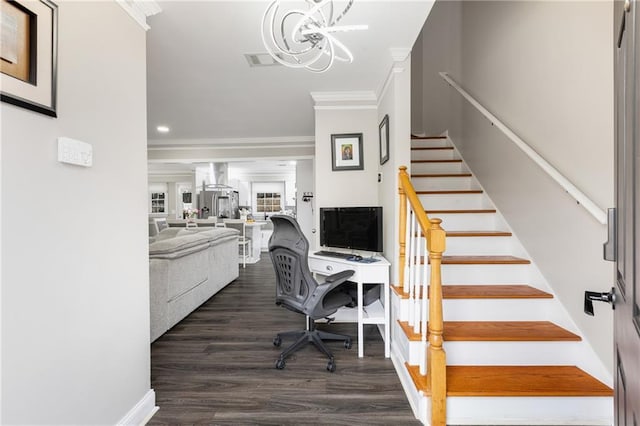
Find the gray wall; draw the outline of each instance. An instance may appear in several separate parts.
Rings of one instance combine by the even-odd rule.
[[[379,164],[378,144],[377,111],[375,106],[370,106],[365,109],[353,109],[347,106],[343,108],[329,109],[316,109],[315,116],[315,136],[316,140],[314,178],[315,185],[314,204],[316,211],[323,207],[364,206],[374,206],[379,205],[376,183],[377,179],[377,164]],[[331,142],[331,134],[348,134],[351,133],[363,133],[363,170],[352,170],[332,171]],[[311,239],[310,244],[314,247],[319,247],[319,233],[316,233],[315,242]],[[319,230],[319,217],[316,213],[314,220],[314,227]]]
[[[596,319],[582,314],[583,291],[587,289],[604,291],[611,287],[613,280],[612,264],[602,260],[602,244],[606,239],[605,229],[464,100],[437,75],[437,71],[446,71],[491,112],[500,119],[603,209],[613,205],[613,93],[612,60],[613,46],[612,5],[608,2],[492,2],[471,1],[462,3],[440,2],[434,7],[423,34],[423,115],[421,123],[411,123],[414,129],[422,127],[430,134],[448,130],[474,173],[518,236],[574,320],[608,368],[612,370],[612,313],[604,307],[599,308]]]
[[[150,391],[147,229],[145,31],[114,2],[59,2],[58,119],[1,103],[1,237],[2,409],[1,424],[116,424]],[[67,136],[92,144],[95,162],[91,169],[57,163],[56,137]]]

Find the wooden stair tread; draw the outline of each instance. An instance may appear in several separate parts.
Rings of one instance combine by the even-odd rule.
[[[509,255],[451,255],[447,256],[442,256],[442,265],[477,265],[500,264],[504,265],[527,264],[531,264],[530,260]],[[425,257],[420,255],[419,264],[424,264]]]
[[[606,385],[575,366],[562,366],[547,365],[543,366],[448,366],[446,374],[447,388],[447,396],[454,397],[470,396],[525,397],[594,397],[599,396],[608,397],[613,396],[613,390]],[[419,374],[419,367],[405,364],[417,388],[430,396],[426,377]]]
[[[507,231],[446,231],[446,236],[449,237],[503,237],[512,236],[512,233]]]
[[[466,230],[464,231],[446,231],[446,236],[449,237],[508,237],[512,236],[512,233],[507,231],[487,230]],[[420,232],[420,237],[424,237],[424,232]],[[415,235],[418,236],[417,232]]]
[[[440,159],[438,160],[411,160],[411,163],[462,163],[462,159]]]
[[[481,255],[451,255],[442,257],[442,265],[451,264],[457,264],[461,265],[474,264],[531,264],[530,260],[509,255],[487,255],[489,256]],[[419,263],[423,264],[425,258],[421,258]]]
[[[414,150],[453,150],[453,147],[451,146],[445,146],[443,147],[412,147],[409,149]]]
[[[445,139],[448,137],[444,136],[423,136],[411,135],[411,139],[414,140],[422,140],[441,139]]]
[[[502,284],[498,285],[442,285],[443,299],[534,299],[553,298],[553,295],[528,285],[520,284]],[[404,292],[401,287],[393,285],[392,288],[397,295],[404,299],[409,298],[409,294]]]
[[[443,335],[444,341],[558,341],[580,341],[581,337],[548,321],[444,321],[444,330]],[[421,335],[414,332],[408,322],[398,321],[410,341],[421,341]]]
[[[475,190],[424,190],[420,191],[416,190],[415,193],[419,195],[424,195],[433,194],[437,195],[440,194],[444,195],[445,194],[479,194],[483,193],[483,191],[478,189],[473,189]]]
[[[494,209],[474,209],[452,210],[448,210],[425,210],[425,213],[429,215],[430,214],[476,214],[491,213],[495,213],[498,211]]]
[[[470,173],[425,173],[421,174],[411,174],[411,178],[439,178],[460,177],[470,177],[473,175]]]
[[[451,256],[443,256],[442,264],[530,264],[529,260],[508,255],[498,256],[491,256],[471,255],[467,256],[461,255],[453,255]]]
[[[443,298],[448,299],[530,299],[553,298],[552,294],[543,291],[527,285],[519,285],[447,285],[443,286]]]

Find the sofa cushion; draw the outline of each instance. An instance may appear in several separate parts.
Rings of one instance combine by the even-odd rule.
[[[182,228],[165,228],[154,236],[156,242],[157,241],[165,240],[167,239],[176,237],[179,232]]]
[[[239,233],[237,230],[224,228],[216,228],[199,231],[193,231],[185,229],[176,228],[168,228],[156,236],[156,241],[149,245],[149,258],[161,258],[165,259],[178,258],[197,251],[205,249],[211,245],[215,245],[231,238],[235,238]],[[173,233],[175,229],[175,237],[162,239],[157,237]]]
[[[181,257],[187,254],[193,253],[194,251],[206,249],[209,245],[209,237],[200,233],[180,236],[157,241],[149,245],[149,254],[150,258],[172,258]]]

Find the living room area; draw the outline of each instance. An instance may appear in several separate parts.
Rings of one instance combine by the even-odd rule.
[[[125,10],[127,2],[58,2],[57,9],[58,25],[56,107],[54,116],[2,102],[2,122],[2,378],[0,420],[7,424],[142,424],[157,407],[151,376],[148,218],[151,204],[148,162],[234,161],[262,158],[308,161],[309,182],[296,181],[297,197],[312,191],[313,202],[296,200],[298,220],[301,207],[376,205],[385,208],[385,249],[392,257],[396,167],[409,159],[404,140],[410,133],[407,111],[409,101],[408,52],[428,12],[428,5],[403,5],[392,25],[412,30],[393,35],[383,5],[371,5],[369,24],[385,21],[374,33],[376,48],[366,52],[353,48],[369,71],[335,64],[337,84],[284,68],[249,68],[242,54],[227,51],[225,34],[235,34],[235,19],[222,19],[214,26],[206,21],[212,17],[241,17],[248,30],[257,28],[265,5],[248,2],[195,2],[179,11],[180,2],[160,4],[164,11],[148,19],[149,31]],[[217,67],[243,60],[237,83],[218,86],[210,96],[185,92],[181,85],[190,80],[174,64],[189,63],[182,54],[213,52]],[[331,134],[362,133],[362,170],[332,171]],[[153,58],[164,55],[187,32],[159,25],[161,18],[177,16],[195,29],[215,29],[221,33],[210,37],[195,36],[199,43],[180,41],[169,66],[154,65]],[[58,161],[57,143],[62,136],[85,142],[92,147],[92,165],[85,167]],[[154,110],[162,106],[188,104],[202,98],[211,104],[172,126],[168,136],[158,136],[156,128],[177,114]],[[379,123],[387,113],[390,117],[390,160],[381,166],[378,141]],[[255,30],[250,40],[236,43],[237,48],[247,52],[261,49],[261,39]],[[160,51],[149,51],[158,31],[170,38]],[[314,100],[298,79],[315,79],[319,84]],[[273,84],[284,73],[283,85],[298,89],[291,98]],[[194,122],[222,131],[226,120],[226,133],[202,135]],[[29,235],[41,235],[38,243],[27,237],[19,224],[29,220]],[[306,226],[313,245],[318,246],[311,215]],[[222,78],[212,78],[210,72],[205,84],[195,84],[200,92]],[[155,81],[153,71],[164,71],[171,84]],[[258,272],[266,258],[238,273]],[[48,209],[31,208],[36,190],[43,196],[37,203]],[[346,354],[355,363],[363,362],[351,351]],[[230,92],[230,101],[219,99],[224,91]],[[384,408],[383,395],[372,404]],[[222,47],[201,46],[216,40]],[[390,53],[391,47],[404,46],[402,51]],[[269,374],[279,373],[269,361]],[[227,113],[236,105],[241,113]],[[243,326],[234,331],[242,336]]]

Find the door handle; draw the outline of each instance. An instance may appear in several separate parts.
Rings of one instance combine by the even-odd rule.
[[[594,315],[593,301],[599,301],[606,302],[611,304],[612,309],[615,309],[615,302],[616,298],[615,293],[615,288],[612,288],[610,292],[606,292],[602,293],[601,292],[585,291],[584,300],[584,313],[591,316],[595,316]]]

